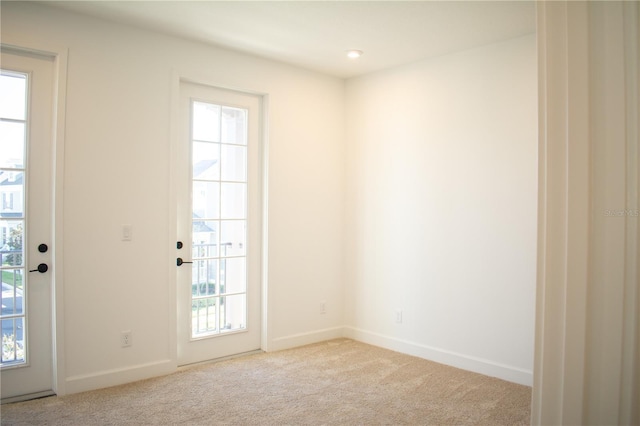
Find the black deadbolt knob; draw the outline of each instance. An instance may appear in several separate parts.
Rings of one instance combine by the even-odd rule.
[[[46,253],[48,250],[48,246],[45,244],[40,244],[38,247],[38,251],[41,253]]]

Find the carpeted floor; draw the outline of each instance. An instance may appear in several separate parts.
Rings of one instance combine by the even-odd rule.
[[[2,425],[248,425],[404,425],[514,425],[529,424],[531,388],[450,367],[346,339],[339,339],[284,351],[254,355],[183,369],[170,375],[106,389],[59,397],[52,397],[0,406],[0,416]]]

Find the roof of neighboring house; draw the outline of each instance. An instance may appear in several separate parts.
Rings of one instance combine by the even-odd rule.
[[[206,225],[206,221],[204,220],[196,220],[202,218],[194,212],[193,215],[193,219],[192,232],[215,232],[215,230]]]
[[[6,175],[6,179],[0,181],[0,186],[5,186],[22,185],[23,181],[24,173],[20,172],[20,174],[19,172],[14,180],[8,179],[11,175],[11,173],[7,173]]]
[[[194,164],[193,167],[193,176],[196,178],[200,176],[210,168],[214,166],[214,165],[218,163],[218,162],[217,158],[216,160],[201,160]]]

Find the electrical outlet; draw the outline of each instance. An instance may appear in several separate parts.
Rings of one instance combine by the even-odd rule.
[[[132,332],[128,330],[126,331],[122,331],[121,336],[121,345],[123,348],[126,347],[130,347],[132,344]]]
[[[396,310],[395,313],[395,322],[399,324],[403,322],[403,311],[401,310]]]
[[[321,301],[320,304],[320,314],[326,314],[326,301]]]

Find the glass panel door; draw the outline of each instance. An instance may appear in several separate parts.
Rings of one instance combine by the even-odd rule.
[[[179,188],[176,192],[178,240],[184,243],[176,248],[178,297],[177,317],[178,363],[183,365],[260,349],[261,341],[260,295],[261,229],[260,121],[260,98],[252,95],[195,84],[182,82],[180,86],[180,138],[176,141],[174,166]]]
[[[0,360],[1,396],[3,402],[52,394],[53,375],[52,352],[52,278],[51,270],[52,248],[53,153],[52,128],[54,69],[53,59],[14,51],[7,51],[3,47],[0,76],[0,268],[2,289],[0,318],[2,334],[2,351]]]

